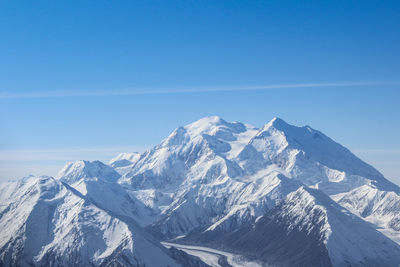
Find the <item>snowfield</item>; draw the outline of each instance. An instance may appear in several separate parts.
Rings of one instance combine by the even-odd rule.
[[[80,161],[68,163],[56,177],[27,177],[18,181],[0,184],[0,266],[60,265],[149,266],[354,266],[396,266],[400,264],[400,188],[386,179],[380,172],[358,158],[346,148],[309,126],[295,127],[276,117],[259,128],[239,122],[229,122],[213,115],[176,129],[159,144],[142,153],[122,153],[106,164],[99,161]],[[171,246],[179,249],[166,249]]]

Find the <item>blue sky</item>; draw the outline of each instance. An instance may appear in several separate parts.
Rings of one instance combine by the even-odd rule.
[[[218,115],[228,120],[236,120],[260,126],[276,116],[296,125],[311,125],[349,148],[359,156],[379,169],[390,179],[400,184],[400,52],[400,1],[149,1],[1,1],[0,9],[0,180],[14,178],[31,173],[52,175],[68,161],[80,159],[108,159],[120,151],[144,150],[159,142],[178,126],[187,124],[206,115]]]

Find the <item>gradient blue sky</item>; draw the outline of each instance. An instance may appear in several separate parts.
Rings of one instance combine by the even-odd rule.
[[[144,150],[159,142],[178,126],[187,124],[206,115],[218,115],[228,120],[236,120],[260,126],[276,116],[296,125],[311,125],[352,150],[356,154],[379,169],[390,179],[400,184],[400,1],[395,1],[0,1],[0,180],[15,178],[31,173],[53,175],[68,161],[80,159],[98,159],[106,161],[118,152]]]

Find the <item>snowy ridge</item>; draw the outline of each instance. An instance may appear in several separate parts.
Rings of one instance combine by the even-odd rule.
[[[400,248],[397,244],[378,232],[367,223],[345,210],[321,191],[301,186],[299,189],[291,193],[278,205],[255,223],[254,227],[244,227],[226,236],[218,242],[225,244],[226,247],[238,252],[244,253],[262,260],[274,266],[291,266],[296,265],[300,262],[306,266],[344,266],[350,264],[354,266],[392,266],[400,261]]]
[[[400,244],[400,196],[396,193],[392,191],[382,191],[370,185],[365,185],[351,191],[332,196],[339,204],[351,211],[355,214],[377,226],[379,230],[396,242]]]
[[[104,265],[123,266],[136,266],[145,264],[151,266],[179,266],[176,262],[169,257],[165,251],[145,238],[139,229],[135,229],[130,225],[116,218],[82,198],[61,183],[49,177],[30,178],[11,185],[2,185],[0,190],[7,201],[2,203],[0,214],[0,228],[9,231],[1,231],[0,246],[0,263],[5,266],[51,265],[70,266]]]
[[[324,243],[326,246],[333,266],[342,266],[347,263],[355,261],[361,266],[371,265],[390,266],[395,262],[400,262],[400,246],[375,230],[375,229],[340,206],[320,191],[314,189],[302,187],[294,193],[290,194],[284,202],[288,209],[290,214],[298,217],[291,220],[294,224],[301,221],[302,227],[306,227],[307,231],[316,225],[308,220],[307,213],[317,214],[320,213],[321,230],[324,235]]]
[[[385,190],[389,190],[400,192],[398,187],[387,180],[376,169],[360,160],[347,149],[334,141],[320,132],[308,126],[300,127],[293,126],[288,124],[279,118],[275,118],[264,126],[252,139],[239,155],[242,166],[247,170],[254,171],[275,164],[287,172],[291,177],[301,181],[308,186],[318,187],[329,195],[351,190],[363,184],[372,183]]]
[[[99,161],[95,161],[91,162],[90,161],[80,160],[82,161],[72,162],[68,163],[57,175],[56,178],[65,183],[72,184],[82,179],[86,179],[95,178],[100,179],[105,181],[116,182],[121,176],[111,167]]]

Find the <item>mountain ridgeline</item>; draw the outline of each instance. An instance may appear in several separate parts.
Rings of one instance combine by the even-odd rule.
[[[0,266],[208,266],[199,258],[173,248],[168,249],[161,245],[161,241],[214,248],[237,254],[266,266],[399,266],[400,259],[400,188],[388,180],[377,170],[358,158],[346,148],[309,126],[295,127],[276,117],[260,128],[238,122],[228,122],[217,116],[204,118],[175,130],[159,144],[142,153],[122,153],[108,163],[83,161],[68,163],[56,177],[27,177],[17,181],[0,184]]]

